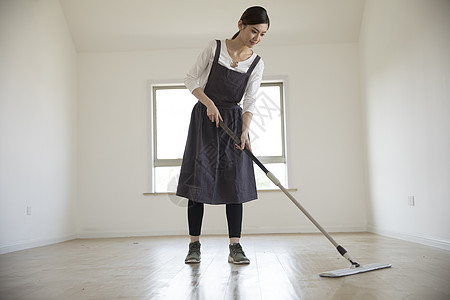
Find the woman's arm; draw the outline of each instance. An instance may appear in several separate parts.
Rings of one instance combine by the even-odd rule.
[[[241,139],[241,145],[236,145],[237,148],[241,150],[244,150],[246,146],[250,151],[252,151],[249,138],[249,129],[253,114],[249,112],[245,112],[243,115],[243,121]]]
[[[209,64],[210,65],[218,43],[214,40],[209,42],[209,43],[198,57],[196,62],[191,68],[188,72],[184,82],[186,86],[191,92],[202,104],[206,106],[207,110],[207,115],[211,122],[215,122],[217,127],[219,127],[219,120],[223,120],[217,108],[214,103],[204,92],[200,86],[200,82],[199,81],[210,68]]]
[[[192,66],[187,73],[184,81],[185,85],[191,93],[197,88],[201,86],[205,77],[210,69],[210,65],[212,62],[216,45],[216,41],[210,41],[208,44],[198,56],[195,62]]]
[[[247,147],[252,152],[250,141],[248,136],[250,124],[252,120],[253,115],[253,111],[255,108],[256,95],[261,84],[264,68],[264,63],[262,59],[260,60],[250,76],[249,81],[247,85],[243,102],[243,121],[241,139],[241,145],[236,145],[238,149],[243,150]]]

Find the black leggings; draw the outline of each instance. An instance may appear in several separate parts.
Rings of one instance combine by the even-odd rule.
[[[229,238],[241,238],[242,221],[243,213],[243,208],[242,204],[226,204],[226,212],[228,227]],[[203,216],[204,210],[204,204],[196,202],[189,200],[188,205],[188,213],[189,235],[194,236],[200,236]]]

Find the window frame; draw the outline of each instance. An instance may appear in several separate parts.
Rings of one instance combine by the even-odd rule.
[[[160,167],[177,167],[181,166],[182,158],[176,159],[158,159],[157,154],[157,123],[156,96],[157,90],[178,89],[186,89],[185,84],[176,82],[182,82],[182,80],[174,80],[169,82],[153,81],[148,82],[149,105],[150,114],[149,114],[151,130],[149,130],[148,144],[151,149],[148,156],[149,162],[149,185],[151,193],[155,193],[156,192],[155,168]],[[264,164],[268,164],[272,163],[277,164],[286,164],[286,185],[288,185],[289,180],[288,171],[288,164],[286,143],[287,139],[286,134],[286,112],[285,108],[286,92],[285,88],[286,84],[286,79],[278,76],[273,79],[262,80],[261,86],[278,86],[280,90],[280,97],[281,135],[281,155],[275,156],[258,156],[258,159]]]

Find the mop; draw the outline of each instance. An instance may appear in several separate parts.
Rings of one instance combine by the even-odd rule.
[[[304,214],[325,236],[334,246],[341,255],[348,260],[351,264],[350,268],[328,271],[318,274],[322,277],[340,277],[377,270],[391,267],[392,264],[376,263],[361,265],[352,259],[345,249],[334,240],[330,235],[302,206],[287,190],[280,182],[253,154],[247,147],[243,150],[262,170],[271,181],[282,190],[287,197],[301,210]],[[220,126],[234,141],[238,145],[241,143],[240,139],[220,120]]]

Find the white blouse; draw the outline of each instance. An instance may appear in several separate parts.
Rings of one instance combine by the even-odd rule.
[[[188,72],[184,81],[185,85],[190,91],[191,93],[197,88],[204,90],[213,62],[217,45],[216,41],[212,39],[197,58],[196,62]],[[253,113],[255,107],[256,95],[260,86],[264,69],[264,63],[262,59],[260,60],[250,75],[244,94],[242,103],[243,109],[243,113],[248,112]],[[248,70],[257,55],[253,52],[252,56],[246,60],[239,62],[237,67],[233,68],[230,65],[232,61],[227,49],[225,40],[221,40],[221,49],[219,59],[219,64],[229,69],[244,73]]]

